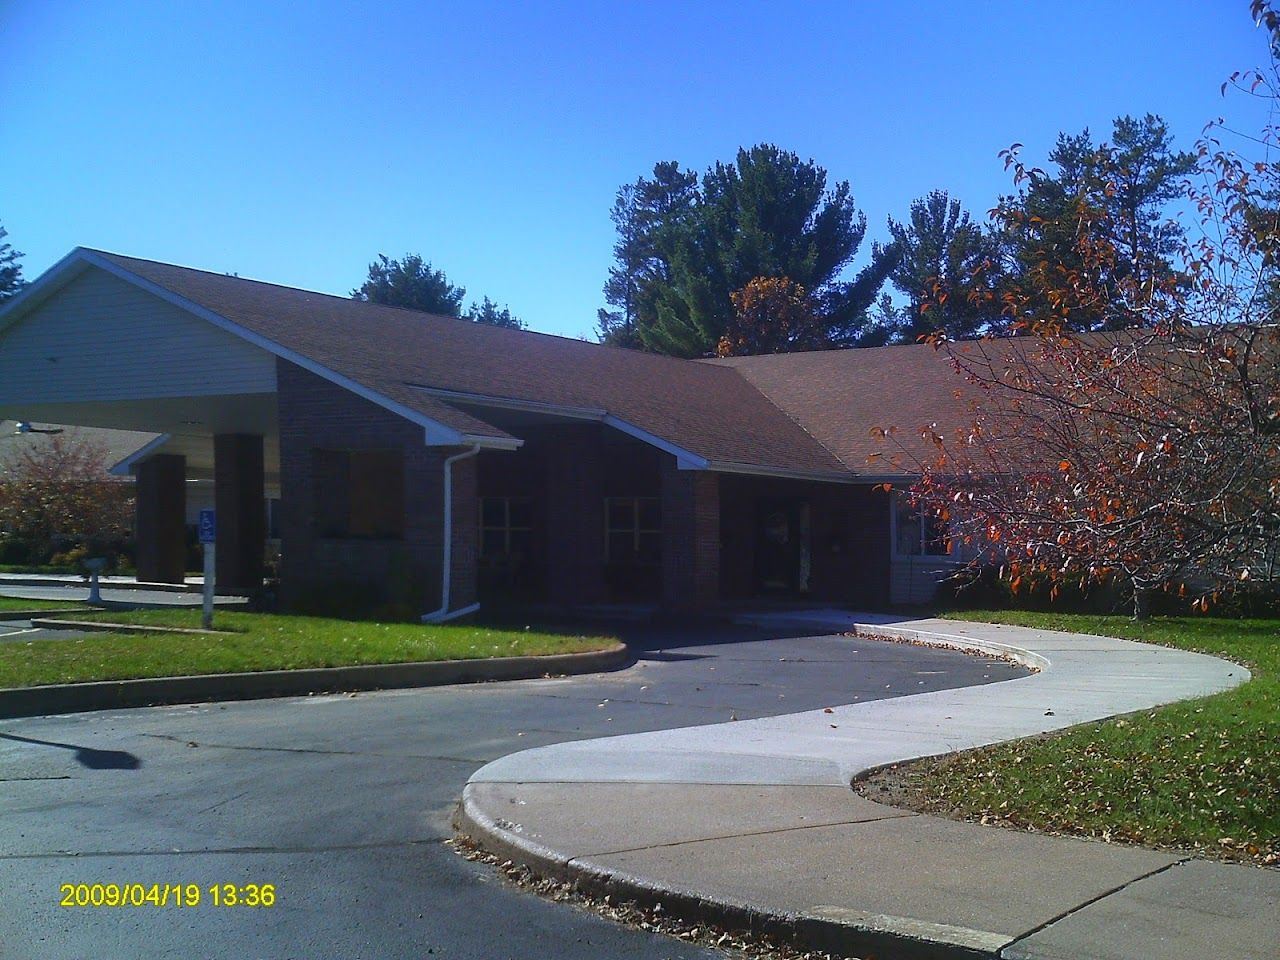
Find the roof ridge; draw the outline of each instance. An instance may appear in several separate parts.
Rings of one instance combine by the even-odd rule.
[[[734,356],[697,358],[697,362],[712,365],[734,367],[745,366],[754,361],[771,361],[776,359],[798,357],[812,357],[858,353],[872,353],[883,350],[928,347],[932,344],[916,342],[914,343],[889,343],[870,346],[844,346],[803,350],[738,355]]]

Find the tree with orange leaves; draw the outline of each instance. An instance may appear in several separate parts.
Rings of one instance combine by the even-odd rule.
[[[1280,579],[1280,333],[1275,266],[1280,234],[1280,166],[1223,148],[1211,127],[1197,147],[1202,186],[1188,190],[1201,218],[1199,239],[1181,244],[1177,280],[1154,287],[1150,278],[1117,268],[1125,253],[1101,223],[1114,182],[1102,177],[1057,223],[1011,217],[1004,229],[1025,232],[1028,245],[1046,236],[1072,239],[1060,255],[1048,248],[1017,288],[1004,290],[1002,307],[1017,337],[956,343],[933,337],[971,391],[972,422],[948,435],[931,423],[920,427],[936,454],[919,465],[912,498],[946,518],[955,537],[984,547],[985,563],[996,557],[1015,591],[1031,576],[1082,585],[1116,579],[1128,585],[1136,618],[1146,616],[1154,591],[1188,593],[1202,611],[1224,592],[1263,582],[1273,590]],[[1273,58],[1271,69],[1233,76],[1231,83],[1280,103],[1280,72]],[[1253,10],[1280,49],[1280,23],[1267,0],[1255,0]],[[1005,155],[1017,183],[1030,175],[1013,150]],[[1078,333],[1080,317],[1094,318],[1088,325],[1117,333]],[[1271,126],[1259,138],[1267,145],[1280,144],[1280,130]]]
[[[34,552],[34,559],[43,563],[54,553],[76,544],[87,546],[91,552],[108,551],[125,539],[132,525],[132,485],[107,476],[108,450],[103,444],[74,433],[56,434],[15,450],[5,451],[0,467],[0,535],[29,543]]]
[[[755,277],[739,290],[729,294],[735,312],[717,346],[717,355],[722,357],[824,349],[830,346],[827,334],[827,327],[811,297],[803,286],[785,277]]]

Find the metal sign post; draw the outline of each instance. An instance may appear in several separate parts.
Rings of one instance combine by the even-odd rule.
[[[203,547],[203,589],[202,628],[208,630],[212,629],[213,617],[213,603],[215,592],[216,548],[216,511],[209,509],[199,512],[199,540]]]

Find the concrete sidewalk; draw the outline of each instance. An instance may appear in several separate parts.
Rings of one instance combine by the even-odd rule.
[[[189,577],[185,584],[160,584],[140,582],[130,577],[118,576],[102,576],[100,580],[100,595],[106,603],[140,607],[198,606],[202,603],[203,577]],[[0,574],[0,596],[39,601],[83,601],[88,598],[90,587],[87,579],[74,575],[52,574]],[[234,595],[219,595],[214,601],[221,606],[237,606],[246,604],[246,598]],[[33,610],[39,604],[33,603]]]
[[[1247,669],[1212,657],[1121,640],[937,620],[896,622],[829,611],[765,618],[782,626],[802,622],[825,632],[850,629],[1010,655],[1041,670],[1029,678],[763,719],[560,744],[510,755],[479,769],[465,789],[460,820],[483,845],[547,873],[703,918],[782,932],[810,945],[879,956],[1138,960],[1142,958],[1274,958],[1280,938],[1280,871],[1195,860],[1175,854],[986,827],[925,816],[874,803],[850,792],[852,777],[883,764],[1016,738],[1227,689],[1248,679]]]
[[[188,575],[182,583],[157,583],[138,581],[134,576],[106,574],[99,577],[101,587],[119,590],[138,590],[168,593],[200,593],[203,588],[203,575]],[[87,578],[77,574],[55,573],[0,573],[0,589],[16,587],[87,587]]]

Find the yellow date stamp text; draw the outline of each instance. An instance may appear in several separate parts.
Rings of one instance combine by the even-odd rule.
[[[204,905],[216,907],[274,907],[277,901],[275,883],[222,883],[202,885],[195,883],[63,883],[59,885],[59,907],[94,907],[117,908],[140,907],[167,907],[190,908]]]

